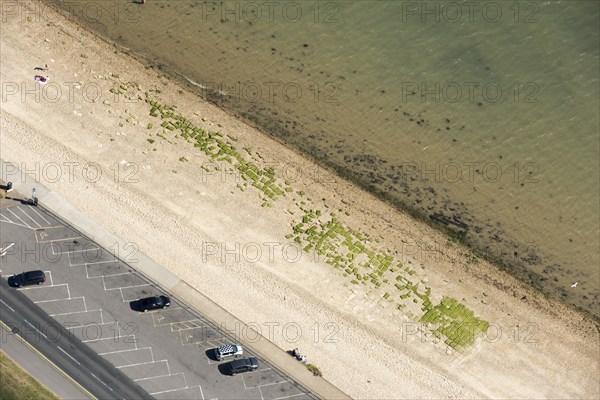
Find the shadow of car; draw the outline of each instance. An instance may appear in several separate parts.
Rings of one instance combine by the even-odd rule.
[[[159,309],[164,309],[170,306],[171,302],[169,296],[158,295],[144,298],[130,302],[130,308],[135,311],[141,312],[145,312],[154,310]]]
[[[19,288],[22,287],[36,284],[40,285],[44,283],[46,279],[44,271],[39,270],[29,271],[23,272],[19,274],[15,274],[11,277],[9,277],[7,281],[10,286]]]

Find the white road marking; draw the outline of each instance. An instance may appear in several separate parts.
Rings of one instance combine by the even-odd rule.
[[[78,299],[84,299],[84,304],[85,302],[85,297],[81,296],[82,297],[73,297],[75,298],[70,297],[66,298],[58,299],[47,300],[35,301],[34,304],[45,303],[47,303],[57,301],[71,300]]]
[[[105,386],[112,391],[113,391],[113,389],[109,387],[106,383],[99,379],[95,374],[91,373],[90,373],[92,376]]]
[[[6,210],[12,214],[24,224],[25,224],[24,226],[30,229],[34,229],[31,227],[23,220],[13,212],[11,211],[13,210],[8,209]]]
[[[42,216],[35,208],[31,207],[29,208],[34,211],[39,216],[49,225],[52,224]]]
[[[83,343],[90,342],[97,342],[103,340],[114,340],[122,338],[133,337],[133,341],[129,342],[123,341],[123,343],[136,343],[138,342],[136,338],[135,339],[135,334],[129,334],[131,335],[121,336],[112,336],[107,338],[93,339],[82,340]]]
[[[103,278],[103,282],[104,290],[107,291],[112,290],[116,290],[132,288],[136,288],[141,287],[150,286],[150,284],[143,284],[130,286],[120,287],[110,288],[106,288],[104,280],[104,275]]]
[[[113,274],[94,276],[90,277],[88,273],[88,269],[86,267],[86,275],[88,279],[90,279],[103,278],[109,276],[115,276],[131,274],[131,272],[126,272]],[[90,264],[85,264],[88,265],[92,265]],[[113,289],[108,289],[111,290]],[[120,287],[119,289],[121,289]]]
[[[123,350],[108,352],[102,353],[98,353],[99,356],[110,354],[115,354],[125,352],[142,350],[146,349],[150,349],[153,359],[154,361],[154,359],[151,347],[143,347],[145,348],[140,348]],[[137,344],[136,345],[137,347]]]
[[[60,252],[55,251],[54,247],[55,245],[53,241],[51,244],[53,255],[64,254],[68,254],[80,252],[101,249],[98,247],[86,247],[85,249],[77,250],[62,251]],[[69,241],[67,240],[69,239],[65,240],[63,241]],[[58,242],[58,239],[57,241],[54,242]]]
[[[30,326],[36,331],[40,334],[45,338],[48,339],[46,335],[39,330],[33,325],[25,319],[24,320],[25,324],[26,323]]]
[[[0,298],[0,302],[1,302],[8,308],[13,312],[14,312],[16,311],[2,300]]]
[[[158,378],[165,377],[175,376],[180,375],[184,375],[185,377],[184,373],[178,373],[176,374],[170,374],[154,376],[142,378],[135,379],[134,382],[143,381],[145,380]]]
[[[9,244],[6,248],[0,249],[0,256],[5,256],[7,251],[16,243],[12,242],[14,243]]]
[[[75,362],[79,365],[81,365],[77,360],[64,350],[59,346],[56,347],[60,350]]]
[[[53,286],[53,281],[51,271],[44,271],[45,273],[47,272],[50,277],[50,285],[48,286]],[[68,285],[67,283],[67,287],[68,289]],[[69,296],[70,298],[70,295]]]
[[[116,367],[117,369],[129,367],[138,366],[149,364],[166,362],[168,371],[169,371],[169,375],[171,374],[167,359],[162,360],[156,361],[152,361],[141,363],[136,363],[127,365],[119,366]],[[141,350],[143,349],[138,349]]]
[[[39,227],[41,228],[41,225],[31,217],[31,216],[18,206],[17,205],[17,209],[21,211],[24,214]]]
[[[59,316],[67,315],[84,313],[88,312],[103,311],[100,309],[93,309],[95,310],[78,311],[74,312],[60,313],[50,315],[48,315],[52,317]]]
[[[262,391],[259,385],[258,390],[259,388],[259,392],[261,396],[261,400],[264,400],[264,395],[263,397]]]
[[[274,399],[271,400],[279,400],[295,397],[303,395],[306,395],[306,393],[300,393],[296,394],[288,396],[281,397]]]
[[[14,225],[24,227],[24,228],[28,228],[30,227],[20,224],[19,224],[10,220],[6,220],[8,221],[1,221],[4,222],[9,223]]]
[[[19,289],[22,291],[27,290],[43,289],[51,287],[67,286],[67,290],[68,288],[68,284],[64,283],[66,284],[48,285],[39,285],[32,287],[27,287]]]
[[[245,388],[247,389],[258,388],[262,387],[271,386],[283,383],[288,382],[287,380],[284,380],[275,382],[271,383],[268,383],[260,385],[249,387]],[[264,371],[264,369],[259,370],[262,371]]]

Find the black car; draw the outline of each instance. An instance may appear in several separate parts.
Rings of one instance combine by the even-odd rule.
[[[258,360],[254,357],[247,357],[249,358],[239,359],[230,362],[228,366],[228,370],[230,375],[234,375],[239,373],[256,370],[259,366]]]
[[[138,307],[139,311],[146,312],[150,310],[160,309],[164,309],[170,306],[170,298],[166,296],[162,295],[157,295],[159,296],[154,296],[140,299],[138,302]]]
[[[40,270],[35,270],[33,271],[28,271],[13,275],[8,280],[9,285],[15,287],[20,287],[37,284],[41,285],[45,282],[46,278],[44,272]]]

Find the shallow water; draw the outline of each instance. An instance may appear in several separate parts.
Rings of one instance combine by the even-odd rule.
[[[599,288],[600,181],[599,146],[599,4],[594,1],[510,2],[248,2],[219,2],[148,0],[144,6],[125,1],[82,1],[58,4],[97,32],[185,76],[209,90],[199,89],[203,95],[261,126],[271,134],[322,160],[374,192],[384,193],[389,200],[465,234],[470,243],[503,262],[505,267],[548,293],[600,315]]]

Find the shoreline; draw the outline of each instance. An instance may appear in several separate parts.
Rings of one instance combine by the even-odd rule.
[[[233,106],[227,106],[230,102],[225,94],[213,89],[205,87],[159,61],[139,53],[113,40],[101,33],[94,31],[70,15],[70,21],[95,36],[145,65],[163,73],[175,82],[186,87],[201,99],[210,103],[221,109],[234,118],[242,120],[247,124],[269,136],[270,138],[331,172],[344,179],[392,206],[399,212],[405,213],[459,242],[466,246],[479,257],[495,265],[499,271],[507,272],[524,283],[529,285],[550,300],[558,301],[588,316],[600,327],[600,316],[584,306],[568,299],[569,292],[542,274],[533,270],[532,266],[521,260],[506,254],[495,254],[494,249],[488,243],[480,242],[475,238],[469,238],[466,230],[444,224],[444,220],[452,222],[450,217],[441,214],[441,220],[436,220],[436,214],[428,214],[416,207],[412,207],[393,195],[386,192],[380,188],[361,180],[361,177],[345,166],[334,163],[320,157],[308,149],[303,148],[292,142],[286,141],[284,137],[291,132],[280,135],[270,132],[269,126],[261,123],[261,118],[251,118],[243,111],[238,110]],[[48,6],[62,14],[64,18],[69,18],[68,12],[60,8],[60,4],[53,4]],[[521,244],[514,243],[513,249],[520,248]],[[278,130],[285,130],[282,126]]]
[[[189,226],[192,232],[208,232],[208,239],[224,237],[223,234],[229,234],[243,240],[243,235],[240,232],[223,230],[225,228],[211,222],[210,215],[206,215],[207,220],[201,219],[194,223],[194,217],[190,213],[191,210],[186,211],[181,202],[168,200],[168,194],[176,198],[178,187],[192,188],[191,193],[195,190],[189,184],[195,176],[196,182],[204,182],[197,179],[203,176],[183,162],[177,162],[177,157],[189,157],[192,163],[201,160],[185,146],[174,146],[174,149],[163,148],[169,145],[157,146],[156,154],[159,158],[152,158],[151,148],[146,147],[148,155],[138,152],[145,139],[141,134],[145,122],[148,121],[147,109],[144,115],[145,106],[139,104],[127,108],[133,108],[133,113],[123,113],[115,108],[115,112],[121,116],[132,115],[132,118],[139,120],[135,125],[126,123],[125,118],[117,119],[123,123],[123,126],[115,129],[114,117],[97,117],[105,108],[102,104],[78,104],[73,111],[73,104],[60,105],[63,112],[61,115],[64,118],[73,118],[70,124],[81,126],[77,133],[56,131],[57,123],[39,104],[23,104],[23,105],[7,104],[8,111],[3,110],[4,141],[19,149],[24,150],[8,157],[12,162],[18,153],[23,158],[26,153],[32,158],[47,162],[53,160],[64,160],[76,155],[77,159],[102,162],[102,150],[105,147],[116,146],[108,152],[118,157],[120,152],[124,152],[128,158],[133,157],[135,162],[142,166],[160,163],[165,166],[162,171],[159,168],[155,173],[158,176],[147,176],[135,188],[127,187],[126,185],[114,185],[103,181],[91,186],[80,180],[69,185],[59,182],[52,185],[55,191],[66,193],[86,213],[95,214],[101,223],[149,249],[159,262],[165,256],[152,247],[156,244],[142,234],[148,230],[140,230],[142,226],[153,226],[162,236],[185,238],[190,244],[198,242],[190,237],[188,233],[177,233],[173,228],[161,226],[161,222],[177,218],[183,226]],[[460,359],[461,371],[454,371],[443,349],[426,344],[419,345],[419,340],[415,341],[409,338],[409,345],[397,338],[386,336],[386,330],[390,327],[386,321],[389,310],[383,308],[382,314],[371,312],[371,310],[377,310],[385,304],[371,303],[375,308],[365,307],[362,300],[358,302],[356,292],[353,299],[348,300],[348,293],[343,285],[337,285],[334,272],[317,265],[306,265],[308,271],[290,271],[280,260],[273,265],[244,265],[258,275],[254,278],[242,269],[238,271],[243,279],[235,285],[242,290],[249,282],[256,282],[257,277],[264,275],[267,280],[275,279],[286,283],[280,287],[274,287],[269,291],[273,297],[269,297],[274,301],[272,311],[263,310],[259,312],[264,315],[262,321],[277,320],[289,312],[288,307],[276,304],[284,292],[283,298],[294,299],[293,310],[304,310],[300,313],[309,315],[310,308],[303,304],[304,302],[313,302],[319,298],[304,298],[293,278],[296,274],[301,274],[313,293],[319,293],[319,290],[330,290],[333,300],[320,299],[326,304],[330,313],[338,312],[351,320],[356,319],[357,326],[347,331],[350,336],[343,336],[349,346],[356,350],[360,348],[361,344],[352,339],[353,329],[365,336],[369,331],[376,332],[390,344],[390,348],[399,347],[400,352],[408,354],[408,358],[419,363],[418,372],[410,373],[401,380],[410,379],[416,373],[418,375],[418,380],[423,386],[409,385],[400,392],[393,392],[408,395],[407,391],[412,393],[414,397],[426,395],[426,393],[449,393],[450,387],[452,388],[451,392],[471,397],[476,393],[475,397],[482,396],[484,383],[478,383],[468,377],[477,378],[475,371],[483,365],[479,364],[483,360],[490,361],[502,356],[502,350],[496,350],[488,343],[478,342],[475,351]],[[541,297],[539,294],[531,292],[534,289],[525,287],[524,283],[515,282],[514,279],[503,275],[501,271],[493,271],[494,267],[480,262],[471,267],[465,260],[462,254],[466,250],[459,245],[455,252],[445,250],[444,258],[456,258],[458,261],[456,264],[440,262],[440,267],[432,266],[430,279],[436,281],[436,287],[450,286],[450,291],[469,298],[469,305],[477,309],[477,314],[492,317],[492,322],[497,322],[507,328],[511,325],[505,322],[511,320],[505,317],[508,308],[512,314],[514,308],[522,321],[530,321],[529,313],[534,313],[536,319],[546,323],[538,325],[550,330],[553,326],[562,332],[566,326],[562,326],[569,318],[578,314]],[[389,232],[383,240],[384,244],[398,236],[398,232],[404,232],[404,236],[418,235],[419,240],[430,241],[431,237],[439,238],[446,236],[438,232],[432,232],[431,227],[425,227],[405,215],[398,215],[397,211],[389,211],[394,209],[389,204],[381,204],[380,200],[374,198],[373,195],[353,186],[348,181],[338,179],[334,185],[325,185],[324,182],[303,182],[308,188],[307,190],[324,195],[330,193],[338,194],[338,200],[335,201],[336,207],[351,209],[352,218],[342,216],[339,217],[348,221],[356,220],[373,220],[372,222],[381,226],[374,231]],[[246,226],[257,237],[265,237],[264,243],[273,235],[266,235],[262,229],[274,230],[279,235],[287,232],[279,226],[282,220],[267,208],[261,210],[254,199],[249,199],[249,194],[235,192],[235,187],[230,182],[206,182],[201,189],[207,192],[201,204],[219,215],[226,215],[230,222],[238,222],[232,226]],[[214,130],[217,124],[223,131],[230,133],[239,129],[244,132],[234,136],[244,143],[252,143],[260,148],[261,153],[265,154],[263,149],[272,149],[276,156],[273,161],[287,158],[297,160],[302,165],[313,165],[310,161],[302,159],[293,151],[281,148],[281,143],[271,137],[261,137],[265,135],[245,126],[246,124],[234,120],[230,114],[212,109],[212,106],[199,104],[202,102],[191,97],[196,94],[186,93],[176,95],[177,85],[167,84],[164,89],[167,104],[177,104],[188,112],[177,111],[191,118],[193,113],[189,110],[204,108],[205,112],[199,111],[200,115],[207,114],[207,119],[214,122],[212,128],[207,127],[206,130]],[[346,391],[344,385],[351,389],[346,392],[357,397],[364,397],[368,393],[393,397],[390,385],[380,381],[374,385],[380,389],[366,393],[357,380],[361,372],[352,370],[348,377],[339,377],[333,372],[346,356],[339,353],[339,346],[326,346],[324,343],[307,343],[302,346],[313,350],[312,353],[317,357],[317,366],[323,363],[326,380],[334,376],[343,383],[342,390]],[[262,307],[258,297],[249,305],[228,302],[222,295],[211,289],[209,284],[200,282],[196,277],[190,281],[211,298],[216,297],[220,302],[225,302],[229,309],[234,308],[234,315],[243,312],[242,310],[250,311],[253,314]],[[83,76],[89,68],[104,74],[102,69],[98,70],[95,66],[103,65],[95,59],[82,59],[78,56],[79,51],[65,48],[65,50],[54,49],[53,52],[62,53],[66,59],[71,54],[71,59],[76,58],[67,66],[75,69],[80,61],[83,68],[77,70],[77,74]],[[126,58],[131,57],[127,52],[119,52],[116,56],[108,55],[111,58],[116,57],[122,63],[133,64],[132,68],[139,73],[139,77],[142,81],[149,81],[150,84],[142,83],[145,88],[153,84],[149,75],[154,75],[158,71],[140,68],[144,63],[139,60],[132,62]],[[265,218],[264,222],[253,221],[241,211],[234,208],[234,204],[244,204],[249,210],[259,213]],[[93,192],[107,198],[101,200],[101,210],[94,210],[84,203]],[[105,48],[115,48],[117,45],[100,38],[103,43],[92,43],[89,32],[82,35],[84,42],[95,47]],[[520,349],[525,351],[521,357],[532,356],[530,347],[523,347],[523,343],[502,343],[503,346],[510,345],[510,347],[502,347],[505,351],[512,348],[513,351]],[[131,226],[124,226],[116,217],[105,213],[114,208],[127,216]],[[563,338],[570,347],[581,356],[587,353],[575,344],[580,338]],[[31,114],[33,111],[35,115],[44,115],[49,123],[43,125],[47,133],[31,127],[41,126]],[[72,142],[75,138],[84,136],[104,147],[96,147],[94,151],[92,143],[89,144]],[[485,388],[486,397],[503,393],[513,397],[499,388]],[[125,67],[117,65],[109,67],[120,76],[130,76],[130,72],[123,72]],[[480,291],[487,277],[492,282],[485,284],[485,292],[482,299],[478,293],[476,301],[470,300],[475,292]],[[152,193],[158,182],[165,182],[164,194]],[[157,213],[156,215],[148,215],[144,208],[138,209],[138,204],[145,204]],[[380,368],[374,364],[388,364],[384,357],[377,362],[375,360],[370,371],[372,373]],[[30,41],[36,39],[21,38],[19,41],[26,48],[32,49]],[[26,53],[31,50],[17,50],[9,44],[3,48],[18,55],[18,51]],[[426,381],[427,371],[436,371],[434,375],[445,378],[432,378],[433,381]],[[46,141],[51,151],[41,153],[39,144]],[[181,266],[170,266],[178,274],[189,274]],[[579,328],[581,332],[588,332],[591,327],[584,320]],[[4,62],[20,65],[33,62],[22,59]],[[342,206],[346,192],[352,193],[350,204]],[[116,136],[100,132],[106,129],[107,132],[117,130],[128,134],[125,136],[122,133]],[[459,281],[463,278],[464,284],[454,280],[444,284],[443,277],[458,278]],[[553,350],[552,357],[562,353],[554,345],[546,342]],[[181,261],[181,265],[190,265],[190,260],[185,260],[181,256],[174,258]],[[21,137],[16,132],[20,130],[14,127],[22,128],[23,132],[30,132],[32,134]],[[406,362],[406,357],[395,350],[392,359],[399,360],[397,357],[405,357],[403,360]],[[568,384],[564,389],[573,395],[577,390]],[[76,114],[87,111],[85,122],[78,121],[81,117]],[[192,254],[196,252],[183,246],[180,252]],[[41,34],[46,30],[55,30],[56,27],[40,27]],[[584,370],[588,374],[597,371],[597,366],[589,371],[589,365]],[[529,296],[526,303],[513,297]],[[425,387],[433,387],[435,392],[422,392]],[[494,307],[495,312],[487,309],[488,304],[498,304]],[[6,159],[9,151],[3,146],[3,158]],[[504,289],[496,291],[493,287],[495,282]],[[69,21],[62,29],[74,29]],[[177,175],[168,171],[169,168],[177,168]],[[395,372],[393,375],[409,372],[403,369]],[[148,223],[138,219],[146,214]],[[524,387],[519,388],[525,391],[515,393],[532,393]],[[508,371],[501,372],[516,379],[516,377]],[[373,320],[362,318],[373,313]],[[578,330],[575,327],[567,329],[564,333]],[[102,169],[109,170],[106,159]],[[6,78],[7,68],[3,68],[3,78]],[[531,302],[539,304],[539,308],[527,303]],[[350,326],[348,322],[340,323],[340,326]],[[158,199],[167,196],[161,205]],[[33,151],[25,145],[30,141]],[[75,38],[65,39],[77,43]],[[324,354],[330,354],[331,359],[324,357]],[[190,220],[188,223],[181,219],[184,217]],[[106,88],[110,82],[102,82]],[[167,180],[175,180],[176,183],[168,183]],[[361,373],[369,376],[369,370]],[[63,77],[70,75],[64,70]],[[327,285],[317,281],[330,282]],[[115,193],[113,188],[123,193]],[[221,269],[217,265],[215,273]],[[59,64],[63,65],[69,63],[64,61]],[[399,322],[397,314],[393,317]],[[236,266],[227,266],[236,270]],[[510,290],[519,295],[510,294]],[[586,390],[593,390],[591,387],[586,387]],[[573,372],[580,367],[573,367]],[[312,321],[323,321],[319,318]],[[585,394],[596,394],[593,391]],[[122,204],[119,199],[126,200]],[[315,277],[311,279],[311,274],[315,274]],[[358,329],[358,325],[366,327]],[[451,386],[445,388],[444,383]],[[223,210],[228,210],[227,213],[223,214]],[[391,373],[389,370],[382,375]],[[13,79],[18,79],[19,73]],[[282,346],[282,340],[277,343]],[[319,352],[325,353],[319,357]],[[537,385],[537,390],[543,390]],[[157,215],[164,216],[163,220]],[[95,77],[96,73],[89,74]],[[112,140],[106,141],[109,136]],[[232,204],[232,195],[235,199]],[[597,338],[597,325],[596,325],[596,338]],[[361,377],[360,382],[365,382]],[[84,111],[78,111],[77,107]],[[330,171],[324,173],[330,175]],[[275,309],[281,309],[278,313]],[[593,340],[593,336],[587,340]],[[53,47],[54,45],[43,45]]]
[[[486,251],[474,241],[467,238],[464,231],[454,229],[446,224],[434,220],[433,216],[422,213],[419,209],[410,207],[391,195],[376,187],[362,181],[348,168],[327,161],[293,144],[287,142],[279,136],[269,133],[267,127],[263,126],[252,119],[242,115],[236,110],[227,108],[222,102],[216,101],[215,97],[223,98],[227,96],[207,88],[170,68],[117,43],[113,42],[109,39],[102,37],[106,43],[118,47],[127,54],[148,65],[166,74],[177,83],[186,87],[199,98],[210,103],[219,108],[234,118],[241,120],[302,157],[306,158],[320,167],[329,171],[350,184],[355,185],[371,195],[390,205],[398,212],[404,213],[421,222],[467,247],[477,256],[491,263],[501,271],[506,272],[538,292],[549,300],[558,301],[575,311],[582,313],[594,321],[600,330],[600,315],[579,305],[560,298],[560,293],[565,293],[565,289],[553,284],[549,285],[551,289],[542,287],[541,282],[547,279],[543,275],[531,270],[522,262],[513,264],[499,256]],[[214,96],[208,94],[204,96],[205,92],[214,92]]]

